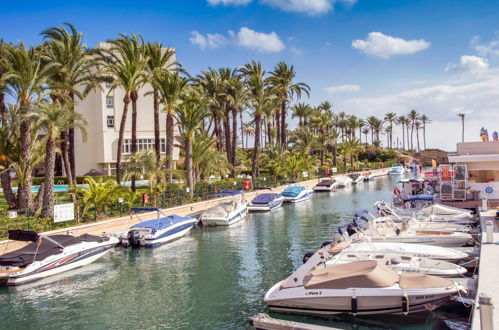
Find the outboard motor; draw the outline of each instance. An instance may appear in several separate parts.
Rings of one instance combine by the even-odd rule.
[[[306,253],[305,254],[302,260],[304,265],[314,254],[314,252],[308,252]]]
[[[135,230],[130,230],[128,233],[128,241],[131,247],[140,247],[141,245],[140,240],[140,236],[139,231]]]
[[[333,241],[324,241],[321,246],[321,248],[322,248],[335,242]]]
[[[356,234],[357,231],[356,230],[354,225],[352,224],[348,224],[347,227],[347,232],[349,236],[351,236],[355,234]]]

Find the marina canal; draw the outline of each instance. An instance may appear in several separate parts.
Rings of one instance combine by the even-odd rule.
[[[98,261],[83,268],[22,286],[0,289],[0,321],[11,329],[37,328],[42,329],[102,329],[133,328],[236,329],[245,328],[249,316],[268,311],[263,301],[264,294],[272,285],[290,275],[301,263],[304,252],[317,250],[323,241],[331,239],[333,233],[342,221],[349,221],[357,210],[370,207],[379,199],[390,200],[394,184],[400,177],[383,177],[330,193],[317,193],[307,202],[286,205],[269,213],[252,213],[248,219],[230,227],[197,228],[190,234],[172,243],[151,249],[117,250]],[[445,311],[406,317],[386,316],[355,319],[350,317],[322,318],[271,313],[275,317],[342,328],[398,328],[415,329],[442,328]]]

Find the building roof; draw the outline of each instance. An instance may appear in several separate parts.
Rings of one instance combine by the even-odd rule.
[[[448,156],[449,160],[449,162],[454,163],[459,163],[480,162],[492,162],[499,161],[499,154],[471,154],[469,155],[450,155]]]

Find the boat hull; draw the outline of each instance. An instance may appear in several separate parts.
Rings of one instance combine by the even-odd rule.
[[[246,217],[248,210],[247,206],[245,206],[244,209],[240,210],[236,212],[232,212],[227,216],[226,217],[220,216],[214,217],[216,216],[206,216],[202,215],[201,217],[201,221],[204,226],[229,226],[234,224],[246,218]]]
[[[185,235],[191,231],[197,221],[195,219],[179,225],[174,228],[169,229],[161,233],[157,233],[156,237],[152,238],[146,238],[145,241],[144,247],[152,247],[167,243],[171,241],[175,240]]]
[[[248,206],[248,211],[255,212],[266,212],[270,211],[279,207],[283,204],[284,199],[283,198],[279,198],[279,200],[275,202],[267,204],[254,204],[250,203]]]
[[[284,202],[289,203],[297,203],[305,201],[309,199],[313,192],[312,190],[308,190],[301,192],[301,193],[294,197],[290,197],[284,196]]]

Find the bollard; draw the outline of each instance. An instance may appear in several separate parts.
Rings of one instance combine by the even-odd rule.
[[[493,244],[493,224],[492,220],[487,220],[485,225],[486,229],[486,243],[491,244]]]
[[[493,325],[493,306],[492,299],[488,294],[482,293],[479,296],[479,301],[478,299],[480,314],[480,324],[481,330],[493,330],[494,326]]]
[[[488,209],[488,201],[487,197],[482,197],[482,211],[487,211]]]

